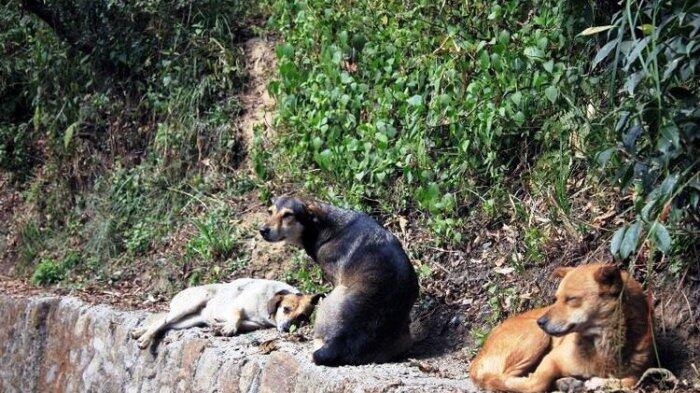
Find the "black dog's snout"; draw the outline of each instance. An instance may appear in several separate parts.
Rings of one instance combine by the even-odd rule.
[[[542,316],[537,320],[537,324],[542,328],[544,329],[544,328],[547,324],[549,322],[546,316]]]

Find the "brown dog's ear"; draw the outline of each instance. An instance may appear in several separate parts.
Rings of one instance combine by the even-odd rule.
[[[313,295],[313,296],[310,301],[313,306],[317,305],[320,300],[326,296],[325,294],[320,293]]]
[[[618,267],[613,265],[602,265],[594,274],[594,279],[599,283],[603,285],[611,287],[612,292],[619,291],[622,281],[621,273]]]
[[[268,302],[267,304],[267,308],[268,314],[272,316],[276,313],[277,309],[285,296],[291,293],[291,292],[285,289],[286,290],[281,290],[276,293]]]
[[[571,267],[565,267],[561,266],[563,267],[558,267],[551,273],[550,277],[553,279],[559,278],[559,279],[563,278],[570,272],[575,268]]]

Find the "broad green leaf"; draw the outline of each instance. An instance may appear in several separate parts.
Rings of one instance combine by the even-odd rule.
[[[626,58],[626,69],[633,63],[635,62],[640,55],[643,49],[647,46],[650,41],[650,37],[646,37],[642,39],[637,41],[632,50]]]
[[[320,167],[324,170],[329,170],[331,166],[331,160],[332,152],[328,149],[326,149],[321,152],[317,154],[315,154],[315,160]]]
[[[545,94],[549,101],[553,103],[555,103],[557,100],[559,93],[558,89],[554,86],[550,86],[546,89],[545,90]]]
[[[655,243],[657,248],[664,253],[668,253],[671,247],[672,240],[668,231],[665,226],[657,222],[654,226],[654,237]]]
[[[614,148],[610,148],[605,150],[598,153],[596,157],[597,162],[604,168],[612,156],[616,149]]]
[[[291,58],[294,54],[294,50],[293,46],[287,43],[279,45],[278,45],[276,49],[276,54],[279,59],[284,58],[282,57],[287,57]]]
[[[592,62],[591,69],[595,69],[597,65],[609,55],[611,51],[615,48],[617,44],[617,40],[614,40],[609,42],[601,48],[599,52],[597,53]]]
[[[407,100],[408,105],[413,106],[420,106],[422,103],[422,97],[419,95],[414,95]]]
[[[629,128],[627,132],[623,134],[622,139],[623,145],[628,152],[634,153],[636,149],[636,143],[639,137],[642,133],[643,129],[640,125],[637,124]]]
[[[517,106],[519,106],[521,103],[522,98],[522,94],[520,91],[516,91],[511,95],[511,99],[513,103]]]
[[[540,59],[544,58],[544,54],[545,55],[543,50],[537,47],[526,47],[524,51],[525,56],[532,58]]]
[[[641,227],[640,222],[636,222],[630,226],[625,232],[624,237],[620,245],[620,257],[624,259],[628,258],[637,248]]]
[[[614,256],[619,257],[620,246],[624,237],[626,230],[626,226],[622,226],[624,227],[619,228],[614,234],[611,240],[610,247],[611,254]]]
[[[74,134],[80,123],[81,122],[77,121],[68,126],[64,133],[63,140],[64,144],[64,148],[68,148],[70,144]]]
[[[553,60],[549,60],[543,64],[543,68],[548,72],[550,73],[553,71],[554,67],[554,62]]]
[[[659,138],[657,142],[657,149],[662,152],[665,153],[669,151],[672,146],[675,150],[680,147],[679,136],[679,131],[677,126],[673,123],[669,123],[662,127]]]
[[[587,28],[580,33],[579,32],[579,36],[588,36],[598,34],[598,33],[606,31],[616,26],[612,25],[604,25],[602,26],[596,26]]]
[[[665,198],[669,196],[673,190],[677,182],[679,177],[678,174],[672,173],[667,176],[662,183],[660,187],[660,191],[662,196]]]
[[[523,112],[521,111],[519,111],[515,114],[514,119],[515,121],[518,126],[522,126],[523,125],[525,121],[525,117]]]
[[[644,78],[645,74],[644,70],[640,70],[640,71],[633,73],[627,77],[625,83],[624,88],[630,95],[634,95],[635,90],[640,81]]]

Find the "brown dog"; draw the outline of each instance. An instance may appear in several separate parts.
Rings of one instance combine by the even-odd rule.
[[[492,331],[485,344],[471,366],[470,376],[481,387],[493,390],[524,392],[538,392],[548,390],[558,378],[569,377],[591,378],[595,377],[616,378],[621,387],[632,388],[641,374],[651,364],[652,337],[651,308],[640,284],[623,271],[612,265],[590,264],[574,268],[568,267],[555,269],[553,276],[563,278],[556,293],[556,302],[551,306],[533,310],[509,319]]]

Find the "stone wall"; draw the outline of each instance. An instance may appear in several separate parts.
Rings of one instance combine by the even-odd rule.
[[[89,306],[74,298],[44,297],[15,297],[0,293],[0,392],[259,392],[394,392],[417,391],[444,392],[476,391],[470,381],[439,378],[424,373],[406,363],[334,368],[319,367],[310,362],[310,342],[295,342],[285,339],[275,341],[277,349],[269,354],[263,354],[261,343],[280,336],[275,330],[270,329],[230,338],[213,337],[204,329],[192,329],[168,333],[154,352],[140,350],[127,334],[131,329],[149,320],[153,315],[142,312],[124,312],[105,306]]]

